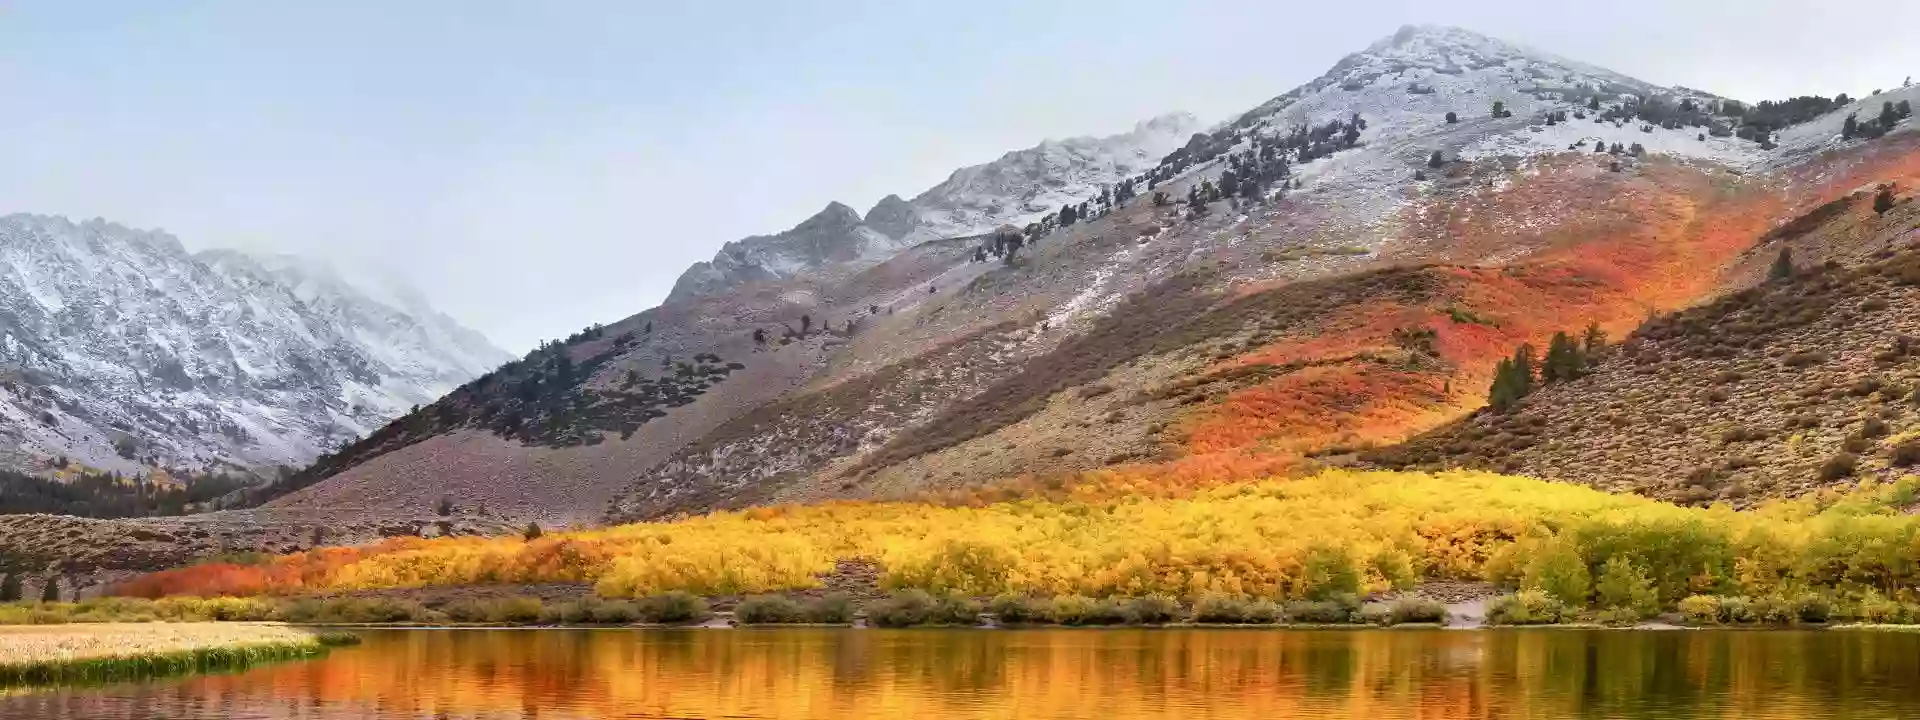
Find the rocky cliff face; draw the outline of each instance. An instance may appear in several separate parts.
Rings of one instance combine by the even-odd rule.
[[[174,237],[96,220],[78,223],[59,217],[15,215],[0,217],[0,443],[15,466],[63,455],[95,467],[133,472],[148,466],[204,470],[224,465],[302,464],[330,446],[368,432],[509,358],[479,335],[414,300],[405,309],[375,299],[325,270],[285,257],[258,258],[230,250],[190,254]]]
[[[1101,138],[1087,137],[1045,141],[1035,147],[1011,152],[995,161],[958,170],[944,182],[908,201],[889,194],[864,216],[837,201],[791,230],[771,236],[755,236],[727,243],[712,261],[694,264],[680,277],[669,297],[669,302],[708,297],[747,283],[780,280],[815,271],[848,272],[870,267],[919,242],[985,233],[1002,224],[1024,225],[1069,203],[1076,204],[1098,195],[1101,189],[1153,166],[1161,157],[1184,142],[1199,125],[1193,116],[1178,112],[1142,122],[1127,133]]]

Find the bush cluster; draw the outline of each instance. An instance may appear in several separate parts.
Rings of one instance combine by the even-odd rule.
[[[957,625],[970,626],[979,623],[980,605],[969,598],[946,594],[936,595],[920,590],[897,591],[889,597],[868,607],[868,622],[880,627],[947,626]]]
[[[771,595],[752,596],[742,600],[735,608],[735,620],[742,624],[787,624],[804,623],[827,624],[846,624],[852,621],[854,613],[851,597],[843,593],[832,593],[825,596],[809,599],[803,602],[785,596]]]

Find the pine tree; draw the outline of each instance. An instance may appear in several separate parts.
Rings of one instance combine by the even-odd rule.
[[[1590,96],[1587,106],[1589,108],[1587,109],[1596,111],[1600,109],[1599,99],[1597,95]]]
[[[1537,361],[1535,348],[1529,344],[1522,344],[1516,350],[1513,361],[1515,378],[1522,397],[1532,393],[1535,387]]]
[[[1488,404],[1495,412],[1506,412],[1519,400],[1520,396],[1514,376],[1514,368],[1510,359],[1503,358],[1497,364],[1488,398]]]
[[[1906,118],[1912,115],[1911,105],[1909,100],[1901,100],[1896,106],[1896,110],[1900,118]]]
[[[51,575],[46,577],[42,590],[41,599],[42,602],[50,603],[59,602],[60,598],[59,577]]]
[[[17,602],[23,599],[22,581],[19,572],[6,574],[0,581],[0,602]]]
[[[809,333],[812,325],[812,317],[808,314],[803,314],[801,321],[801,334],[805,335]]]
[[[1591,323],[1583,334],[1583,346],[1582,353],[1589,366],[1596,362],[1599,351],[1605,347],[1607,340],[1606,332],[1596,323]]]
[[[454,503],[453,498],[449,495],[443,495],[439,500],[436,507],[436,511],[439,516],[449,516],[453,513],[454,507]]]
[[[1557,332],[1552,338],[1542,366],[1541,379],[1543,384],[1570,381],[1580,376],[1585,368],[1586,362],[1577,344],[1566,332]]]
[[[1850,140],[1854,138],[1858,133],[1858,122],[1855,114],[1849,114],[1845,119],[1843,124],[1842,133],[1843,139]]]
[[[756,328],[753,332],[752,338],[757,345],[764,346],[766,342],[766,337],[764,329]]]
[[[1892,186],[1883,186],[1879,190],[1874,199],[1873,204],[1874,211],[1879,214],[1884,214],[1893,208],[1894,204],[1894,198]]]
[[[1450,111],[1445,114],[1445,121],[1450,124],[1457,123],[1459,118],[1455,112]]]
[[[1441,151],[1436,150],[1431,155],[1428,161],[1429,168],[1440,168],[1445,164],[1445,160]]]
[[[1879,117],[1879,123],[1882,130],[1891,130],[1898,122],[1901,116],[1891,102],[1883,102],[1883,108]]]
[[[1782,247],[1770,269],[1769,276],[1769,281],[1782,281],[1794,277],[1795,271],[1790,252],[1790,248]]]
[[[1492,117],[1498,118],[1505,117],[1505,106],[1503,101],[1494,101],[1492,105]]]

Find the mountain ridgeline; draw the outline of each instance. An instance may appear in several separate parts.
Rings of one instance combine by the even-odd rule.
[[[69,465],[132,476],[165,467],[181,475],[305,464],[325,449],[372,432],[415,405],[430,402],[508,357],[481,337],[414,299],[378,300],[329,271],[293,258],[255,256],[233,251],[188,252],[169,234],[134,230],[98,220],[77,223],[56,216],[0,216],[0,330],[0,454],[14,470],[36,471]]]

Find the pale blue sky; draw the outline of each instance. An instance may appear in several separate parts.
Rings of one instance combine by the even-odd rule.
[[[1920,7],[1888,2],[1832,13],[1814,1],[1677,3],[1629,0],[1573,13],[1558,3],[1384,0],[1364,3],[1196,2],[710,2],[207,1],[0,0],[0,209],[106,219],[172,231],[191,247],[231,246],[292,252],[403,272],[440,307],[514,352],[595,321],[610,322],[657,303],[681,270],[733,238],[785,229],[836,199],[864,210],[889,191],[909,197],[961,167],[1049,137],[1117,132],[1160,112],[1185,109],[1213,122],[1287,90],[1406,22],[1452,23],[1665,84],[1684,84],[1747,99],[1891,87],[1920,65],[1920,46],[1904,38],[1858,42],[1868,28],[1920,28]]]

